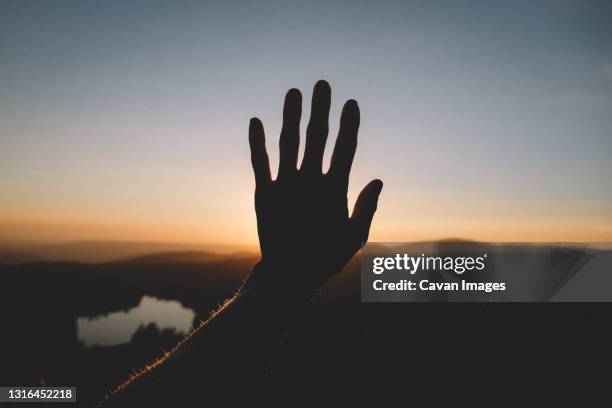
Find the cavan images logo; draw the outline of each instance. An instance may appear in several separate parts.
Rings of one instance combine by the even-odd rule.
[[[397,272],[414,275],[418,272],[450,272],[460,276],[469,271],[480,272],[486,268],[487,253],[480,256],[431,256],[423,254],[416,256],[398,253],[393,256],[385,256],[373,257],[371,272],[378,277],[373,280],[371,288],[377,292],[394,291],[407,291],[411,292],[418,291],[426,292],[439,291],[463,291],[467,292],[480,291],[489,293],[495,291],[506,291],[506,284],[502,282],[471,282],[465,279],[461,279],[457,281],[437,281],[428,277],[432,275],[422,276],[420,280],[414,280],[404,279],[385,281],[383,274],[392,271],[391,275],[397,276]]]

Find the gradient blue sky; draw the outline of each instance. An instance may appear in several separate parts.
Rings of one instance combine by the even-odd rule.
[[[604,1],[553,0],[547,1],[264,2],[42,1],[0,1],[0,240],[35,240],[112,239],[233,243],[256,242],[247,136],[248,118],[258,115],[264,122],[273,169],[276,165],[283,95],[291,87],[301,88],[307,101],[316,79],[326,78],[333,87],[329,151],[335,136],[339,111],[345,99],[358,99],[362,113],[360,140],[351,183],[350,200],[374,176],[386,183],[371,238],[400,241],[449,237],[535,241],[612,241],[612,3]]]

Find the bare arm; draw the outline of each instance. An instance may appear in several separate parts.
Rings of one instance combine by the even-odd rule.
[[[280,159],[277,179],[272,181],[266,149],[263,125],[257,118],[252,119],[249,128],[252,163],[256,181],[255,204],[262,257],[237,294],[174,349],[120,386],[106,402],[111,405],[130,406],[200,401],[209,403],[223,401],[227,398],[253,400],[271,355],[279,348],[281,339],[296,315],[326,281],[339,272],[367,239],[382,184],[380,180],[371,181],[361,192],[350,217],[346,198],[350,171],[357,144],[359,109],[355,100],[348,101],[343,108],[339,132],[328,173],[322,174],[323,155],[328,132],[328,120],[332,91],[326,81],[319,81],[314,88],[310,120],[307,129],[305,152],[301,167],[297,168],[302,97],[297,89],[290,90],[285,99],[280,145]]]

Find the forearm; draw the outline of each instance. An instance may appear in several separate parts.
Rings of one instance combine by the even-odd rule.
[[[279,293],[276,289],[253,278],[262,267],[260,263],[237,294],[170,352],[166,354],[121,385],[106,402],[110,406],[124,406],[146,403],[153,400],[157,405],[161,402],[196,401],[198,397],[205,397],[208,402],[215,399],[215,394],[223,395],[230,391],[244,392],[257,386],[258,381],[265,373],[269,361],[279,348],[283,337],[296,315],[305,303],[304,297],[289,297],[287,293]]]

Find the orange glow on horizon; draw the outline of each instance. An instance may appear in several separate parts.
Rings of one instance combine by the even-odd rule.
[[[84,219],[37,214],[5,214],[0,214],[0,243],[27,242],[54,243],[76,241],[145,241],[171,243],[207,244],[226,245],[246,245],[256,247],[258,243],[254,215],[216,220],[197,220],[190,224],[184,221],[170,222],[145,222],[137,220],[125,221],[119,219],[103,218]],[[403,242],[426,241],[453,238],[493,242],[612,242],[612,223],[596,219],[592,220],[571,219],[560,222],[548,220],[436,220],[429,217],[401,222],[382,216],[375,220],[370,236],[370,241],[389,242]]]

